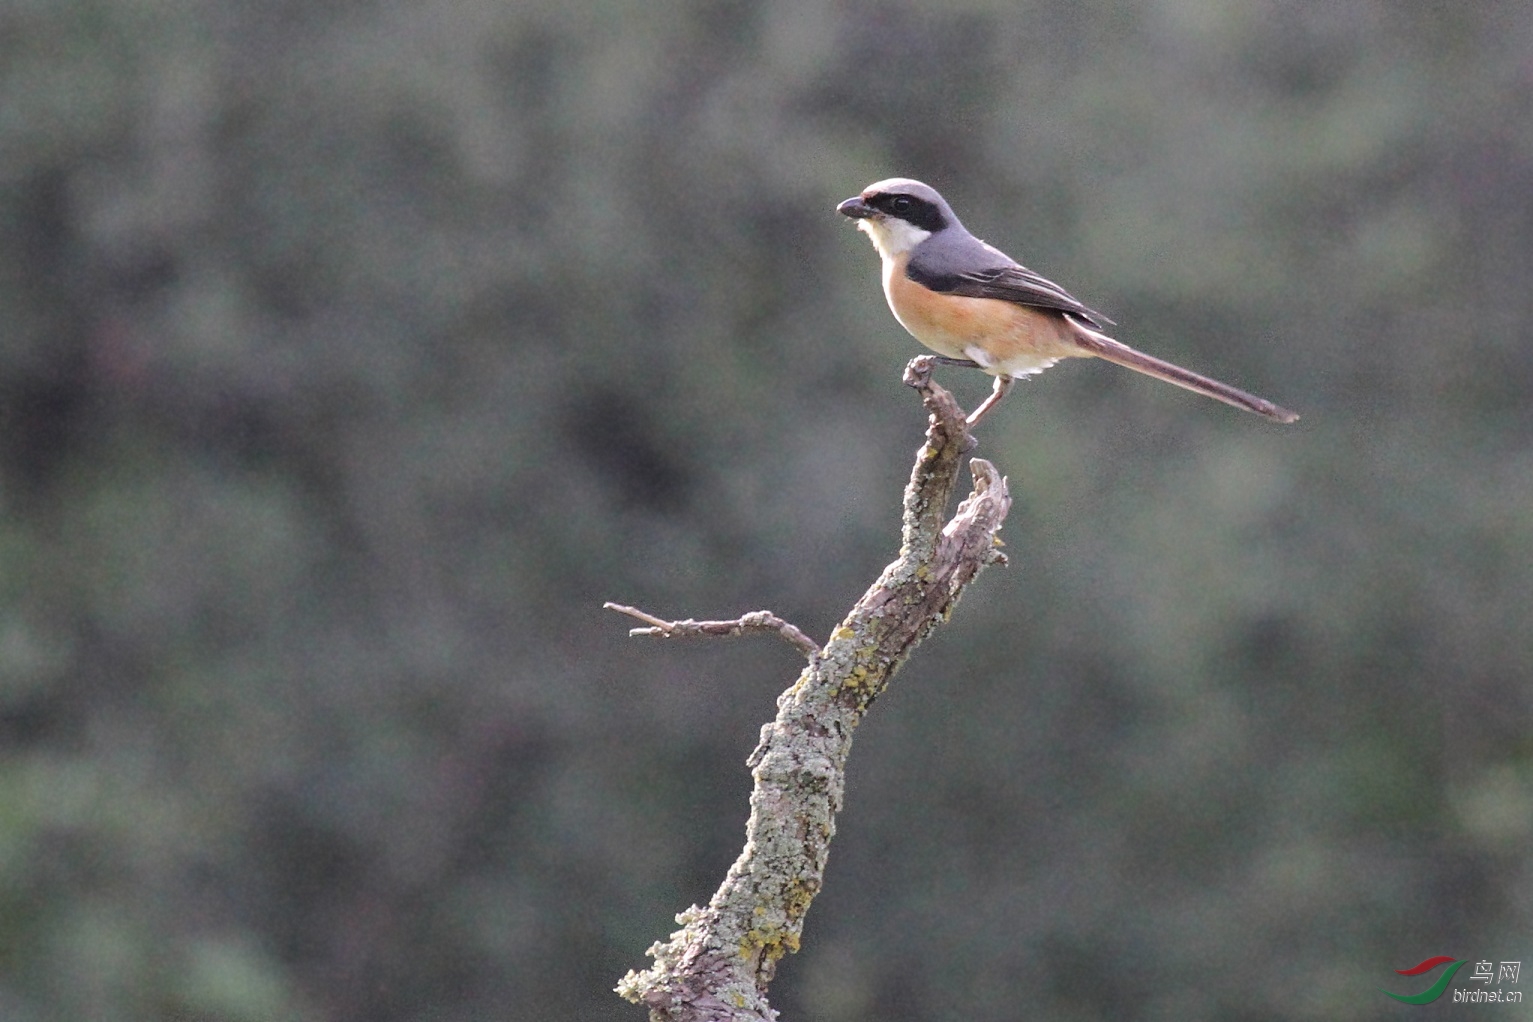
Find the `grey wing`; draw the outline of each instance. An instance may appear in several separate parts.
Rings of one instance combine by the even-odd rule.
[[[999,299],[1039,308],[1059,311],[1080,319],[1092,326],[1102,328],[1112,324],[1112,320],[1085,305],[1058,285],[1020,264],[1013,264],[977,271],[919,274],[913,265],[909,276],[931,290],[968,297]]]

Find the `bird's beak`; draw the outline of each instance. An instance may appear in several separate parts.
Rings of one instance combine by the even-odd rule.
[[[837,212],[854,219],[867,219],[873,217],[877,211],[865,202],[862,197],[858,196],[843,201],[836,208]]]

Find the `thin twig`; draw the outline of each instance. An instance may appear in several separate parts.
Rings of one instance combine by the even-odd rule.
[[[775,633],[796,647],[812,662],[821,647],[795,625],[766,610],[750,612],[736,619],[701,621],[691,619],[667,621],[633,607],[610,602],[604,602],[603,607],[629,616],[646,623],[647,627],[630,629],[629,636],[692,637],[737,637],[750,632],[762,632]]]

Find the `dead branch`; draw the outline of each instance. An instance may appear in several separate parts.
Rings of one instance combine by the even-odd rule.
[[[845,765],[855,727],[917,644],[951,612],[963,590],[986,565],[1004,562],[996,535],[1011,505],[1005,480],[987,460],[971,459],[973,488],[949,522],[943,523],[965,452],[973,446],[963,412],[951,395],[931,381],[932,358],[923,356],[907,365],[905,381],[920,393],[931,420],[904,494],[901,552],[856,604],[791,687],[779,697],[777,719],[763,727],[760,742],[748,760],[755,781],[745,847],[705,909],[693,906],[676,917],[681,929],[649,949],[654,966],[626,974],[616,990],[627,999],[648,1005],[652,1020],[770,1020],[776,1017],[765,996],[780,957],[798,949],[805,914],[821,887],[836,815],[842,807]],[[667,622],[636,612],[650,627],[633,634],[730,634],[771,628],[734,622]]]
[[[603,608],[615,611],[645,622],[649,627],[629,629],[629,636],[692,637],[735,637],[751,632],[775,633],[793,645],[811,659],[819,652],[820,647],[795,625],[766,610],[754,611],[735,619],[703,621],[689,619],[678,621],[666,621],[633,607],[609,602],[603,603]]]

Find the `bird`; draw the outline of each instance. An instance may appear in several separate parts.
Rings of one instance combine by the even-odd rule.
[[[1295,422],[1299,415],[1275,403],[1131,348],[1103,332],[1115,324],[1056,284],[968,232],[938,190],[910,178],[890,178],[873,183],[835,208],[870,238],[881,259],[883,290],[894,317],[917,341],[938,354],[938,362],[980,368],[996,378],[991,395],[967,417],[972,428],[1004,398],[1016,378],[1038,373],[1067,357],[1098,357],[1281,423]]]

